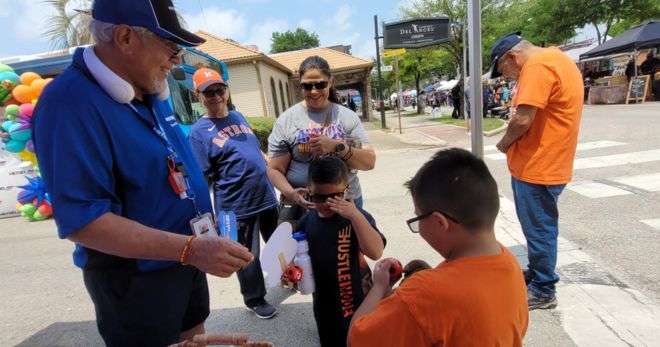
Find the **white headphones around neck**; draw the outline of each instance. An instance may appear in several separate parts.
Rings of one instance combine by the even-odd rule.
[[[98,57],[94,51],[94,46],[89,46],[84,49],[83,56],[84,61],[89,71],[104,91],[115,101],[122,104],[129,104],[135,97],[135,92],[132,86],[127,82],[107,67]],[[159,100],[165,100],[170,96],[169,87],[166,80],[158,84],[156,93]]]

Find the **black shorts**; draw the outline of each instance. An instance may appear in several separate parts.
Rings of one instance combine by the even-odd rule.
[[[148,272],[129,273],[125,272],[104,272],[83,270],[84,283],[95,306],[98,329],[107,346],[164,346],[179,342],[181,332],[189,330],[206,320],[209,314],[209,295],[206,275],[192,266],[176,265],[165,269]]]

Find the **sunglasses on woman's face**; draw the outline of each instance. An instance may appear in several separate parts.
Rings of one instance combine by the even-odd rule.
[[[327,201],[327,199],[332,198],[343,198],[344,196],[344,191],[340,192],[338,192],[327,194],[328,195],[322,194],[317,194],[309,195],[308,198],[310,202],[315,203],[323,203]]]
[[[301,88],[307,91],[311,91],[314,88],[318,89],[316,90],[321,90],[327,88],[329,83],[327,82],[329,81],[319,81],[321,82],[307,83],[301,83]]]
[[[222,87],[218,88],[211,90],[208,89],[203,91],[202,93],[206,98],[210,98],[217,94],[217,95],[222,96],[224,96],[226,93],[226,87]]]

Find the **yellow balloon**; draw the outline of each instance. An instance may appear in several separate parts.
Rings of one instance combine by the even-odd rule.
[[[18,155],[22,160],[27,161],[33,163],[33,165],[37,165],[37,159],[35,153],[30,152],[26,149],[24,149],[24,150],[18,153]]]

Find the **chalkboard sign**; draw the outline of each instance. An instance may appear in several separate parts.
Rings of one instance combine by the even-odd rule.
[[[637,76],[632,78],[630,82],[627,96],[626,103],[627,105],[631,101],[639,102],[638,101],[644,102],[646,97],[649,84],[650,80],[650,75],[643,75],[641,76]]]

